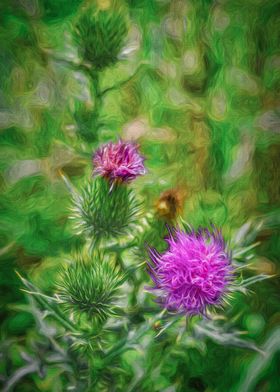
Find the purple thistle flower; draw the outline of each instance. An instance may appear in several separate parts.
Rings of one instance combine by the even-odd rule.
[[[108,178],[112,182],[118,181],[123,182],[128,182],[135,179],[137,176],[145,174],[144,159],[138,152],[138,148],[139,146],[131,142],[125,142],[120,140],[116,143],[109,142],[100,147],[95,153],[93,157],[93,161],[94,169],[93,174]]]
[[[226,249],[226,245],[220,231],[214,228],[212,232],[206,229],[200,229],[196,232],[193,230],[189,233],[174,229],[166,240],[169,246],[165,252],[160,254],[154,249],[150,248],[149,251],[152,263],[148,263],[149,273],[154,283],[154,287],[149,289],[159,293],[158,301],[168,310],[190,315],[201,314],[205,315],[208,306],[221,305],[229,291],[229,286],[232,280],[233,268],[231,262],[231,257],[229,253]]]

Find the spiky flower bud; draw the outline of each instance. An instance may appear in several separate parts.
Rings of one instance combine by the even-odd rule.
[[[137,176],[145,174],[144,159],[138,152],[138,145],[131,142],[125,142],[120,140],[116,143],[112,143],[110,142],[100,147],[95,153],[93,157],[94,170],[92,174],[101,176],[108,179],[111,183],[116,182],[128,182],[135,179]]]
[[[108,9],[104,10],[93,7],[89,7],[84,10],[77,23],[76,36],[77,42],[80,49],[85,60],[91,63],[95,69],[102,69],[113,64],[118,60],[118,56],[124,43],[124,40],[128,32],[126,20],[124,13],[120,10]]]
[[[116,183],[112,190],[109,182],[102,178],[96,178],[86,186],[79,195],[75,195],[73,199],[73,211],[72,218],[74,219],[78,233],[85,233],[90,239],[93,245],[103,240],[117,239],[124,235],[130,234],[133,228],[137,223],[141,209],[141,203],[135,197],[133,190]]]
[[[58,293],[60,301],[72,312],[78,314],[85,313],[87,316],[96,320],[104,321],[110,316],[114,314],[114,310],[116,306],[115,301],[117,297],[117,290],[124,281],[124,277],[110,262],[99,255],[92,260],[85,261],[81,260],[76,261],[63,270],[61,274],[60,281],[58,285]]]
[[[180,312],[190,315],[199,314],[206,314],[207,307],[221,305],[228,291],[232,278],[233,269],[230,256],[221,233],[216,228],[211,232],[207,229],[201,229],[196,232],[193,229],[190,233],[177,230],[173,231],[167,241],[169,247],[164,253],[160,254],[154,249],[150,248],[150,253],[151,263],[148,263],[150,274],[154,282],[154,287],[150,290],[155,290],[159,295],[158,299],[164,307],[171,311]]]

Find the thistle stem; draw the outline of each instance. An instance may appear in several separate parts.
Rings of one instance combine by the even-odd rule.
[[[89,70],[89,75],[92,83],[91,84],[91,89],[92,95],[94,99],[94,108],[92,114],[93,128],[98,136],[97,132],[100,126],[99,122],[100,112],[102,105],[102,96],[100,93],[100,74],[98,71],[94,70],[90,69],[92,70]]]
[[[155,317],[154,317],[150,323],[148,323],[141,328],[140,329],[134,338],[130,341],[126,338],[123,339],[108,351],[104,358],[104,362],[103,363],[104,365],[108,365],[111,361],[113,359],[121,354],[131,347],[132,344],[134,344],[143,336],[149,331],[151,330],[151,325],[152,325],[157,321],[162,318],[165,312],[165,309],[164,311]]]

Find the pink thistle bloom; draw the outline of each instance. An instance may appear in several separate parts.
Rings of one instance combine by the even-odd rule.
[[[206,314],[207,307],[221,305],[229,291],[229,287],[232,280],[233,270],[230,254],[227,252],[225,243],[223,238],[221,232],[214,228],[212,232],[206,229],[200,229],[196,232],[193,230],[188,233],[174,229],[167,240],[169,247],[163,254],[159,254],[155,249],[149,249],[151,261],[148,265],[150,275],[154,283],[154,287],[149,289],[160,295],[158,300],[167,310],[188,314],[186,315]]]
[[[93,162],[94,168],[93,175],[99,175],[108,179],[112,182],[118,181],[123,182],[128,182],[135,179],[137,176],[145,174],[144,159],[139,153],[138,150],[139,146],[131,142],[125,142],[120,140],[116,143],[109,142],[100,147],[95,153],[93,157]]]

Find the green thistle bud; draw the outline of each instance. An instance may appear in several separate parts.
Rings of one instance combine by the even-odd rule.
[[[77,260],[62,271],[58,285],[58,295],[60,300],[66,307],[70,311],[77,315],[85,314],[90,318],[103,322],[109,317],[113,315],[116,308],[117,290],[124,281],[124,277],[117,268],[113,266],[110,262],[99,255],[95,255],[93,260]]]
[[[97,177],[84,188],[80,194],[73,197],[73,210],[72,218],[75,221],[78,234],[85,233],[91,240],[93,246],[102,240],[117,239],[123,236],[130,234],[138,219],[141,208],[141,204],[136,199],[133,191],[122,184],[115,184],[112,190],[110,183],[105,179]]]
[[[76,40],[84,58],[84,60],[92,64],[94,68],[99,69],[99,70],[115,63],[118,59],[119,52],[123,46],[128,30],[125,16],[123,12],[119,10],[108,9],[104,10],[99,10],[93,7],[85,8],[76,25]]]

